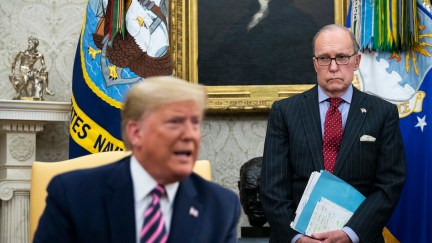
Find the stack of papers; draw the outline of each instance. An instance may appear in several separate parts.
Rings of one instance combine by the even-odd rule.
[[[293,222],[291,222],[291,227],[295,230],[310,237],[314,233],[318,233],[340,229],[346,224],[360,204],[364,201],[365,197],[353,187],[336,176],[322,169],[320,172],[313,172],[311,175],[296,211],[296,216]]]

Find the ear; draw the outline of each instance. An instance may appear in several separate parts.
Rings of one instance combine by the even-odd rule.
[[[355,66],[354,68],[356,71],[359,67],[361,59],[361,55],[362,54],[358,53],[355,59],[355,64],[354,62]]]
[[[137,143],[140,139],[141,134],[138,132],[140,131],[139,124],[137,121],[130,121],[125,125],[126,134],[131,145],[137,144]]]
[[[320,68],[318,64],[316,62],[315,58],[312,58],[313,63],[315,71],[316,72],[318,72],[319,67]]]

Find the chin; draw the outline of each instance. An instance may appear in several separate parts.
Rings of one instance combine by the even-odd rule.
[[[267,221],[265,217],[263,216],[255,216],[248,218],[248,219],[251,226],[260,227],[264,225]]]
[[[343,92],[347,90],[347,87],[342,85],[335,85],[331,86],[328,88],[329,92],[337,93],[339,92]]]
[[[171,173],[165,174],[164,181],[163,179],[163,184],[168,184],[177,182],[181,182],[182,181],[189,176],[192,172],[191,170],[190,173],[185,172],[173,171]]]
[[[169,171],[172,176],[177,180],[181,180],[187,177],[193,172],[193,169],[195,162],[192,158],[186,160],[184,159],[171,161],[165,171]]]
[[[181,180],[187,177],[192,174],[193,170],[193,166],[184,166],[181,168],[177,168],[174,172],[175,177],[180,179]]]

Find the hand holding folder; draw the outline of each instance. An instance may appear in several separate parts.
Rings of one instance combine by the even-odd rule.
[[[322,169],[319,174],[317,171],[312,173],[309,180],[296,211],[296,216],[291,225],[293,229],[303,234],[310,236],[314,233],[318,233],[340,229],[346,224],[355,211],[365,199],[363,195],[353,187],[336,176]]]

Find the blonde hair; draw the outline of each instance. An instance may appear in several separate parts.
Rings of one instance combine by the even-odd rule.
[[[138,121],[141,117],[150,113],[158,107],[165,104],[181,101],[191,100],[195,102],[203,114],[206,107],[206,91],[204,86],[190,83],[184,80],[169,76],[163,76],[159,77],[150,77],[135,85],[129,90],[123,105],[121,113],[122,119],[122,137],[127,149],[131,147],[125,130],[126,124],[130,121]]]

